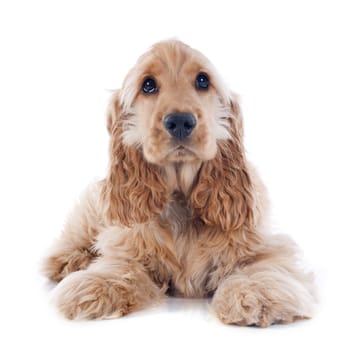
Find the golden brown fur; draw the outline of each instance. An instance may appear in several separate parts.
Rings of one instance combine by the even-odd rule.
[[[107,124],[110,135],[110,160],[108,173],[105,179],[89,187],[69,218],[62,236],[45,264],[45,273],[53,281],[59,282],[54,299],[60,311],[69,318],[110,318],[120,316],[160,301],[168,294],[189,297],[213,297],[212,308],[224,323],[265,326],[279,322],[290,322],[296,319],[311,317],[314,300],[312,289],[312,278],[298,267],[295,245],[287,237],[268,234],[268,205],[265,188],[255,171],[246,159],[243,144],[242,118],[237,97],[228,91],[211,64],[201,53],[178,41],[173,40],[155,44],[137,63],[127,76],[121,89],[113,94],[109,110]],[[190,137],[179,146],[168,133],[163,124],[164,115],[182,112],[193,113],[197,123]],[[150,76],[157,80],[159,92],[148,96],[141,92],[142,81]],[[207,91],[198,91],[193,84],[199,72],[207,74],[211,85]]]

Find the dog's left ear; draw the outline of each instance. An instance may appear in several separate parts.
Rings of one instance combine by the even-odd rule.
[[[243,127],[241,109],[237,100],[236,96],[231,96],[230,103],[229,130],[231,138],[227,140],[219,141],[216,157],[212,160],[203,163],[199,174],[198,181],[195,185],[191,194],[190,199],[195,216],[199,216],[206,225],[213,226],[219,226],[222,231],[232,231],[241,228],[242,226],[251,227],[254,221],[253,215],[254,211],[254,207],[251,181],[245,155],[243,143]]]
[[[110,135],[109,158],[109,170],[106,179],[102,181],[101,201],[106,221],[112,224],[120,224],[129,227],[136,223],[141,223],[149,221],[161,212],[168,200],[168,195],[167,188],[162,177],[160,169],[155,165],[146,162],[143,156],[142,151],[135,146],[129,146],[123,143],[122,135],[123,133],[123,126],[127,116],[123,113],[120,101],[120,92],[116,91],[112,97],[108,113],[107,122],[107,128]]]

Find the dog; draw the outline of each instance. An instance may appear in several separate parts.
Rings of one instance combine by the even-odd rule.
[[[120,90],[114,92],[108,109],[107,126],[110,137],[108,173],[104,179],[89,186],[68,218],[61,237],[44,263],[44,273],[51,280],[59,283],[55,289],[53,300],[58,309],[69,319],[108,319],[122,316],[164,300],[167,295],[191,298],[212,298],[211,309],[224,324],[267,326],[277,323],[285,323],[312,317],[315,303],[313,276],[300,267],[297,246],[287,236],[271,234],[268,219],[268,200],[266,190],[254,167],[247,161],[243,144],[243,128],[242,115],[238,97],[227,88],[214,67],[206,57],[198,51],[177,40],[158,42],[142,55],[127,75]]]

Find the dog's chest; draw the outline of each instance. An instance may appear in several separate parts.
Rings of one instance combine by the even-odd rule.
[[[192,214],[185,197],[183,193],[176,191],[172,194],[169,204],[162,210],[161,216],[161,220],[170,230],[175,240],[178,236],[186,234],[192,225],[192,219],[191,221]]]
[[[210,295],[214,289],[210,281],[211,275],[215,267],[212,262],[219,259],[213,255],[218,254],[216,251],[211,249],[208,238],[208,234],[199,220],[193,219],[192,213],[184,196],[180,193],[175,193],[172,198],[169,204],[162,213],[161,220],[166,226],[170,232],[173,243],[172,247],[174,256],[180,268],[171,271],[171,281],[169,281],[169,289],[171,294],[192,297],[204,297]]]

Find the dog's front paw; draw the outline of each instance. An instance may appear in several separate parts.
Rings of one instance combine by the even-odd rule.
[[[132,311],[136,305],[133,293],[129,292],[125,286],[109,276],[105,276],[100,274],[86,271],[79,271],[73,273],[64,279],[57,287],[53,298],[53,302],[62,314],[69,319],[101,319],[116,318],[124,315]]]
[[[221,321],[226,324],[234,324],[243,326],[254,325],[261,327],[267,327],[275,323],[289,323],[299,319],[310,318],[312,314],[313,299],[309,292],[300,284],[295,281],[288,281],[288,278],[274,279],[268,276],[264,278],[263,274],[248,277],[244,275],[232,276],[223,282],[217,290],[213,298],[212,307],[215,312]]]
[[[86,269],[90,264],[92,260],[96,257],[93,253],[86,249],[73,249],[75,250],[61,248],[63,249],[54,253],[45,259],[42,269],[43,274],[47,276],[51,281],[55,282],[59,282],[65,277],[69,274],[76,271]]]

